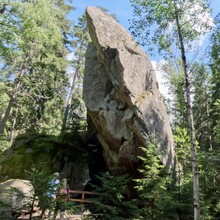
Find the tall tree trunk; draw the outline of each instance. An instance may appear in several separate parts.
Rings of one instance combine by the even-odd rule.
[[[186,104],[188,115],[188,122],[190,133],[191,150],[192,158],[192,162],[193,182],[194,204],[194,220],[200,220],[200,211],[199,180],[198,164],[197,157],[196,142],[195,133],[192,104],[191,101],[190,87],[189,74],[187,65],[185,48],[184,46],[183,39],[179,18],[178,10],[176,5],[176,1],[174,0],[175,14],[176,23],[180,46],[182,62],[185,78],[185,88],[186,100]]]
[[[76,70],[74,75],[70,91],[67,101],[66,107],[65,110],[64,117],[61,130],[61,135],[64,134],[65,130],[66,130],[66,126],[67,120],[69,113],[72,101],[72,96],[73,98],[75,84],[76,78],[78,74],[78,70]]]
[[[12,146],[14,139],[16,130],[15,132],[15,128],[17,120],[18,111],[18,107],[16,107],[15,115],[12,126],[12,129],[10,141],[10,146]]]
[[[24,69],[26,61],[27,61],[28,57],[27,57],[21,65],[21,70],[19,74],[15,79],[13,85],[14,83],[14,88],[11,95],[10,99],[5,112],[0,122],[0,136],[3,135],[5,127],[11,111],[11,109],[14,103],[18,92],[20,87],[21,78],[22,78],[25,72],[25,69]]]
[[[208,100],[209,96],[207,92],[207,87],[205,90],[205,95],[206,99],[205,100],[206,104],[205,102],[206,106],[207,120],[208,135],[209,137],[209,150],[213,150],[212,143],[212,136],[210,126],[210,120],[209,122],[210,113]]]
[[[15,79],[15,83],[14,81],[15,86],[11,95],[11,97],[8,104],[5,112],[3,117],[0,122],[0,136],[3,135],[4,130],[6,125],[6,123],[9,117],[11,109],[15,101],[17,94],[18,91],[20,86],[20,79],[21,75],[20,77]],[[22,75],[23,77],[23,74]]]
[[[27,62],[30,57],[30,55],[27,55],[26,59],[22,62],[20,67],[20,71],[18,75],[15,79],[13,85],[14,83],[14,88],[11,95],[9,102],[4,115],[3,116],[0,122],[0,136],[3,135],[5,127],[11,111],[11,109],[14,103],[18,92],[20,87],[21,80],[23,76],[25,73],[25,66]]]

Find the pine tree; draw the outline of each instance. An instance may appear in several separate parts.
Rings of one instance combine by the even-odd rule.
[[[52,179],[51,175],[49,175],[49,171],[47,166],[44,164],[33,165],[30,170],[25,170],[25,174],[26,178],[30,181],[34,189],[33,196],[33,198],[29,201],[33,201],[32,202],[30,205],[30,215],[29,219],[32,219],[32,214],[34,209],[34,205],[36,204],[37,200],[42,209],[43,209],[55,204],[52,204],[52,198],[47,196],[47,193],[50,189],[49,180]]]
[[[10,86],[9,95],[9,100],[4,110],[0,124],[0,134],[3,134],[4,129],[8,130],[10,126],[9,121],[15,122],[12,117],[17,117],[15,128],[21,132],[27,129],[49,132],[51,132],[51,127],[56,128],[61,121],[55,122],[55,119],[61,119],[61,112],[58,111],[63,104],[64,88],[67,81],[65,73],[68,63],[65,56],[68,52],[66,45],[66,37],[69,33],[69,21],[65,18],[71,8],[63,1],[37,0],[39,1],[5,1],[6,6],[4,12],[0,18],[0,25],[1,29],[0,38],[0,52],[2,73],[1,77]],[[18,109],[18,114],[13,114],[13,109]]]
[[[195,117],[195,125],[197,140],[199,144],[201,150],[212,150],[213,140],[214,135],[212,133],[212,122],[210,118],[211,106],[211,89],[210,74],[205,65],[200,65],[196,62],[193,66],[192,86],[193,88],[193,109]]]
[[[139,157],[143,164],[143,166],[139,169],[140,177],[139,179],[135,179],[137,192],[140,198],[140,204],[142,204],[142,211],[140,215],[140,219],[163,219],[164,213],[164,207],[169,199],[167,192],[167,187],[170,181],[170,178],[166,176],[167,174],[165,166],[161,164],[161,161],[156,148],[155,141],[149,143],[148,147],[142,148],[143,154],[144,155]]]
[[[92,213],[91,217],[92,219],[109,220],[117,220],[134,219],[137,214],[137,207],[134,201],[128,198],[128,187],[129,179],[128,175],[112,175],[107,172],[99,175],[97,178],[100,184],[98,185],[94,185],[94,190],[101,194],[96,198],[94,198],[94,203],[91,204],[90,209]]]

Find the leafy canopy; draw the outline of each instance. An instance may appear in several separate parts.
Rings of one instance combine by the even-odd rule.
[[[190,48],[194,47],[192,43],[199,40],[201,36],[205,35],[214,26],[213,21],[210,17],[210,11],[208,7],[208,1],[204,0],[197,1],[193,0],[157,0],[153,1],[149,0],[129,0],[132,3],[134,18],[130,21],[131,25],[130,29],[132,32],[133,36],[137,37],[142,45],[147,46],[150,51],[155,51],[155,45],[157,45],[160,53],[164,52],[164,55],[170,54],[168,55],[174,56],[173,51],[174,48],[180,48],[178,36],[177,25],[177,18],[179,21],[184,43]]]

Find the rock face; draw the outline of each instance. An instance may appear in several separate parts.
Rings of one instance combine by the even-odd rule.
[[[12,219],[12,213],[14,212],[18,212],[22,210],[26,210],[28,207],[30,210],[30,206],[32,202],[34,191],[33,187],[30,182],[30,181],[18,179],[11,179],[1,183],[0,184],[0,213],[1,219]]]
[[[83,189],[86,182],[90,179],[89,175],[88,158],[89,156],[86,147],[85,134],[76,134],[73,136],[65,136],[66,139],[64,140],[55,136],[44,135],[38,134],[24,134],[17,137],[12,146],[0,155],[0,182],[10,179],[17,179],[15,178],[26,179],[27,177],[24,171],[26,170],[30,171],[33,165],[40,168],[43,164],[51,170],[51,175],[55,172],[60,172],[61,175],[60,178],[68,178],[69,180],[68,184],[71,189]]]
[[[148,57],[144,51],[132,38],[129,33],[110,16],[106,14],[101,10],[95,7],[88,7],[86,12],[89,31],[92,41],[88,48],[86,56],[86,63],[83,90],[84,92],[84,99],[88,112],[89,122],[89,126],[96,135],[104,150],[104,155],[107,165],[110,170],[118,166],[126,172],[132,173],[136,171],[138,166],[138,155],[140,155],[140,147],[146,146],[156,137],[158,150],[162,155],[160,160],[171,168],[174,160],[173,139],[171,129],[162,96],[159,91],[154,71]]]

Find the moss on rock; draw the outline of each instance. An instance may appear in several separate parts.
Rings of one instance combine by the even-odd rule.
[[[65,166],[70,166],[67,164],[77,164],[78,159],[87,170],[87,152],[85,148],[86,145],[83,139],[79,134],[71,135],[67,136],[67,138],[46,135],[36,134],[24,134],[17,137],[12,147],[3,152],[0,157],[0,183],[8,179],[25,178],[25,170],[29,170],[34,165],[39,165],[43,163],[51,170],[51,174],[55,170],[62,173],[62,168],[64,171]],[[69,170],[74,169],[74,167],[69,169]],[[70,175],[69,173],[64,175]]]

